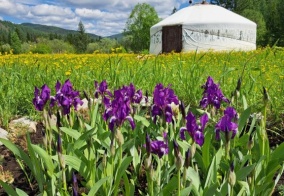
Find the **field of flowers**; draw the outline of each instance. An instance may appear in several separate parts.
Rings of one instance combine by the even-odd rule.
[[[138,56],[134,54],[109,55],[105,54],[89,55],[39,55],[35,54],[19,55],[4,55],[0,56],[0,97],[1,101],[0,108],[0,126],[6,126],[9,119],[16,115],[30,115],[34,116],[35,112],[30,102],[34,87],[44,83],[50,86],[54,85],[54,81],[64,81],[69,78],[76,89],[90,93],[94,92],[94,80],[100,81],[105,80],[108,82],[110,88],[113,89],[132,82],[140,89],[144,91],[153,92],[155,84],[160,83],[166,85],[171,84],[176,93],[185,104],[198,105],[201,95],[202,90],[200,86],[209,75],[215,79],[221,86],[226,96],[230,97],[236,87],[238,79],[242,79],[241,94],[245,96],[248,104],[258,106],[262,99],[262,95],[263,87],[265,87],[270,97],[272,111],[277,114],[284,110],[283,104],[284,84],[283,86],[284,76],[284,51],[270,48],[266,48],[250,52],[241,52],[219,53],[210,52],[206,53],[195,53],[162,55],[157,57],[148,55],[144,56]]]
[[[39,193],[50,195],[76,195],[81,194],[96,195],[213,195],[261,195],[268,195],[272,194],[284,170],[283,158],[284,143],[270,147],[267,131],[273,132],[280,137],[283,132],[284,58],[284,51],[276,48],[267,48],[249,52],[168,54],[159,56],[126,54],[66,55],[0,55],[0,112],[1,126],[6,126],[11,118],[17,115],[28,115],[32,118],[45,121],[44,140],[43,145],[34,145],[28,140],[27,153],[9,141],[0,139],[3,144],[13,152],[18,159],[23,161],[30,172],[27,179],[36,181]],[[26,195],[22,190],[14,189],[4,182],[0,181],[3,188],[12,195]],[[75,111],[83,98],[89,100],[88,110]],[[56,115],[57,120],[56,126],[51,126],[47,113]]]

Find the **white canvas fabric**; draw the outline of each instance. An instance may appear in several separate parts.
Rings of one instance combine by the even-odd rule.
[[[256,30],[257,24],[241,16],[220,6],[208,4],[198,4],[196,5],[187,7],[182,9],[170,16],[151,27],[150,32],[151,39],[150,48],[150,53],[154,54],[158,54],[162,52],[162,30],[163,26],[167,26],[182,25],[182,52],[197,50],[201,51],[208,50],[222,51],[225,50],[252,50],[256,49]]]

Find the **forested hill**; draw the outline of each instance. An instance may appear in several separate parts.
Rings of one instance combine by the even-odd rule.
[[[0,19],[0,39],[1,43],[8,43],[9,35],[9,33],[13,31],[17,31],[18,34],[20,39],[24,41],[30,41],[40,36],[48,36],[48,34],[46,32],[37,30],[32,28],[17,24],[13,24],[12,22],[6,21],[1,21]]]
[[[74,34],[78,31],[73,30],[69,30],[53,26],[49,26],[37,24],[28,23],[16,24],[13,23],[8,21],[1,21],[0,19],[0,38],[1,40],[5,39],[10,31],[17,31],[19,35],[22,35],[23,37],[19,36],[21,40],[26,41],[28,41],[24,39],[28,39],[32,40],[34,36],[35,37],[52,37],[61,39],[65,37],[69,34]],[[100,36],[93,34],[91,34],[87,33],[90,38],[95,40],[100,38]]]
[[[69,30],[53,26],[42,25],[38,24],[28,23],[23,23],[19,25],[21,26],[28,27],[35,30],[42,32],[45,32],[49,34],[55,34],[63,36],[67,36],[69,34],[73,34],[77,32],[78,31],[73,30]],[[95,39],[95,40],[99,38],[100,36],[93,34],[87,33],[89,37]]]

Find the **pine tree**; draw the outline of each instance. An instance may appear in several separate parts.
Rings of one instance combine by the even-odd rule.
[[[13,48],[13,53],[15,54],[19,54],[21,51],[21,40],[20,40],[18,35],[14,30],[12,33],[11,31],[10,38],[10,43],[12,50]]]
[[[81,20],[78,25],[78,33],[77,33],[75,38],[74,45],[76,49],[77,53],[84,53],[86,51],[88,43],[88,35],[86,34],[84,25],[83,24]]]

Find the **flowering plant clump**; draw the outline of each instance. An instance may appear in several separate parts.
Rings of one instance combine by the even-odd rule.
[[[200,106],[203,108],[205,108],[210,105],[214,106],[217,109],[219,109],[222,101],[228,103],[229,103],[229,101],[223,94],[220,88],[219,89],[219,84],[215,84],[213,78],[212,79],[209,75],[206,82],[202,87],[204,89],[203,94],[203,96],[200,102]]]
[[[63,113],[65,115],[70,113],[70,109],[73,105],[76,111],[78,105],[82,105],[83,103],[80,98],[79,95],[79,91],[75,91],[74,92],[73,87],[69,79],[67,80],[66,80],[64,84],[61,87],[61,84],[58,80],[55,86],[56,91],[56,95],[51,97],[51,99],[50,106],[53,107],[57,102],[57,106],[60,107],[62,107]]]
[[[137,90],[133,84],[112,90],[108,87],[107,81],[95,82],[94,98],[103,100],[88,103],[88,110],[90,114],[90,121],[85,120],[80,114],[78,107],[82,102],[79,91],[74,90],[70,80],[66,80],[62,85],[58,80],[55,86],[56,95],[52,96],[49,88],[45,83],[40,89],[35,87],[33,103],[35,109],[42,112],[49,111],[49,115],[44,116],[46,128],[45,141],[43,145],[32,145],[28,134],[27,139],[28,143],[27,152],[22,150],[8,140],[0,139],[15,155],[25,163],[38,185],[39,194],[45,195],[171,195],[271,195],[284,170],[284,158],[282,154],[284,147],[284,143],[270,150],[268,141],[265,137],[266,130],[265,126],[267,99],[264,104],[264,116],[259,124],[255,117],[248,126],[251,110],[245,103],[243,107],[235,107],[232,103],[225,107],[230,102],[223,94],[219,84],[214,83],[213,78],[209,76],[206,82],[202,87],[204,91],[199,106],[185,106],[183,102],[179,100],[170,85],[165,87],[160,83],[154,87],[153,95],[153,103],[148,102],[148,92],[144,98],[142,90]],[[24,195],[22,190],[14,189],[0,179],[1,186],[11,195]],[[226,108],[223,113],[219,112],[212,115],[204,109],[209,106],[221,111],[221,104]],[[48,126],[51,120],[50,115],[56,109],[56,126]],[[141,107],[143,98],[147,104]],[[152,118],[147,114],[151,111]]]
[[[135,128],[135,124],[131,114],[133,114],[132,104],[135,103],[139,103],[142,99],[142,92],[143,91],[139,90],[135,93],[135,88],[133,84],[128,85],[130,86],[124,86],[120,89],[114,91],[113,95],[113,99],[109,101],[103,102],[105,106],[105,111],[103,116],[105,121],[109,120],[109,127],[113,132],[114,127],[121,127],[124,121],[128,120],[131,126],[132,130]],[[108,91],[109,93],[107,94],[111,95],[113,94]]]
[[[55,86],[56,94],[55,96],[50,96],[50,88],[45,84],[43,85],[41,89],[42,89],[41,93],[39,95],[39,88],[35,87],[33,103],[36,109],[42,112],[44,108],[48,101],[50,101],[50,108],[54,107],[57,104],[58,107],[61,107],[64,115],[69,114],[71,106],[75,106],[74,107],[76,111],[78,105],[82,105],[83,103],[80,98],[79,95],[79,91],[74,91],[71,83],[69,79],[65,81],[61,88],[61,84],[58,80]]]
[[[238,126],[237,122],[238,118],[238,114],[237,113],[233,107],[229,107],[224,111],[224,115],[216,125],[215,127],[216,137],[217,140],[220,140],[220,132],[224,132],[227,135],[232,139],[236,136],[238,130]]]
[[[168,154],[169,150],[167,139],[167,135],[168,134],[164,133],[164,141],[160,140],[151,141],[151,140],[148,134],[147,133],[146,140],[146,144],[143,146],[145,147],[148,154],[151,153],[158,155],[159,158],[161,158],[165,155]]]
[[[41,111],[43,111],[44,107],[49,99],[50,99],[50,89],[45,83],[41,88],[41,93],[40,90],[36,87],[35,87],[33,103],[36,110]]]
[[[157,121],[157,118],[158,116],[162,118],[164,118],[165,122],[170,123],[172,122],[173,115],[173,111],[171,105],[173,103],[177,105],[179,104],[179,102],[178,98],[174,93],[174,91],[169,87],[171,86],[165,87],[161,84],[157,84],[154,90],[153,95],[153,101],[152,112],[153,120],[156,124]]]
[[[143,97],[142,90],[138,89],[140,90],[137,90],[137,92],[135,87],[132,83],[128,86],[123,86],[122,89],[124,95],[126,100],[130,101],[130,103],[135,104],[133,103],[138,104],[141,102],[141,101]]]
[[[130,100],[124,99],[126,98],[123,93],[125,91],[123,90],[115,90],[114,93],[114,98],[106,109],[104,114],[104,118],[105,120],[109,120],[109,127],[113,132],[114,127],[121,127],[124,121],[127,120],[129,121],[132,129],[136,128],[135,127],[135,124],[133,119],[131,115]]]
[[[194,142],[195,142],[201,146],[203,145],[204,141],[204,136],[203,132],[206,125],[208,121],[208,116],[206,113],[200,117],[200,126],[197,124],[196,119],[193,113],[190,112],[186,117],[186,127],[182,127],[180,130],[180,138],[183,140],[185,140],[185,131],[187,131],[192,138]]]
[[[103,103],[105,106],[109,106],[111,98],[113,97],[113,95],[109,89],[108,90],[108,85],[106,81],[107,80],[103,80],[99,85],[97,81],[95,81],[95,90],[96,88],[94,95],[96,99],[97,97],[97,100],[100,96],[101,97],[103,101]]]

